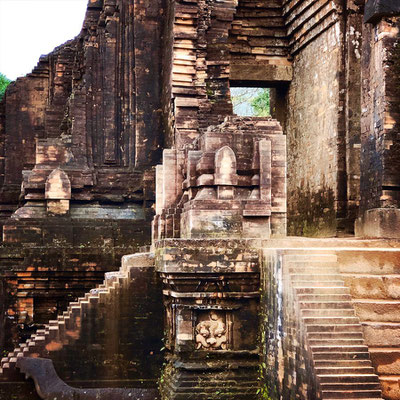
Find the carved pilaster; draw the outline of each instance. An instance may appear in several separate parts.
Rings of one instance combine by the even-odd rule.
[[[175,239],[159,241],[156,245],[156,266],[163,280],[163,291],[166,314],[166,346],[168,350],[168,365],[164,372],[166,376],[161,387],[164,399],[186,399],[190,398],[203,399],[217,398],[222,399],[254,399],[258,386],[257,375],[259,360],[258,338],[259,276],[258,253],[254,250],[249,250],[252,241],[240,240],[194,240]]]

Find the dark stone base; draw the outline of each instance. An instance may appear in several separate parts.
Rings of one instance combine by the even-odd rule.
[[[257,391],[259,387],[258,372],[258,362],[247,362],[247,365],[242,365],[235,360],[229,360],[219,367],[209,368],[207,370],[191,369],[189,365],[186,367],[177,367],[171,362],[166,366],[160,386],[160,390],[163,400],[209,400],[213,399],[217,400],[254,400],[257,396]]]
[[[355,233],[356,237],[371,238],[377,238],[400,239],[400,209],[390,208],[378,208],[365,211],[363,216],[356,220],[355,227]]]
[[[390,0],[368,0],[365,6],[364,19],[364,23],[377,23],[381,18],[396,15],[400,15],[400,4],[398,1]]]

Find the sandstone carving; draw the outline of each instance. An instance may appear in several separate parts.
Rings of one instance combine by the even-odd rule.
[[[400,399],[399,282],[400,242],[400,0],[89,0],[81,33],[42,58],[32,73],[10,84],[0,104],[0,326],[0,349],[11,350],[0,361],[0,400],[32,400],[33,382],[22,384],[19,369],[34,379],[38,394],[45,400],[153,398],[157,390],[123,389],[143,382],[156,389],[158,379],[162,400],[253,400],[258,397],[275,399]],[[236,115],[234,87],[268,89],[269,101],[252,115]],[[74,389],[78,380],[92,387],[114,386],[122,389]],[[385,238],[385,241],[347,240],[351,234],[363,238]],[[144,252],[124,259],[119,273],[121,256],[139,251]]]
[[[223,321],[222,317],[219,317],[215,312],[211,311],[209,315],[209,319],[202,321],[196,325],[196,330],[197,334],[196,337],[196,349],[203,349],[216,350],[220,349],[224,350],[227,348],[226,325]]]

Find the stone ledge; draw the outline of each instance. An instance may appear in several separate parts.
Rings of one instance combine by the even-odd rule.
[[[364,19],[364,23],[376,23],[382,18],[396,15],[400,15],[400,4],[398,1],[388,0],[368,0],[365,6]]]
[[[232,64],[230,68],[230,80],[235,81],[245,81],[268,82],[290,82],[293,77],[293,70],[291,65],[281,65],[259,64]]]

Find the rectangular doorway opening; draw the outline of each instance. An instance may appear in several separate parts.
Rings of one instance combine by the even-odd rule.
[[[267,117],[271,115],[270,92],[270,88],[256,87],[232,87],[230,88],[234,114],[240,116],[263,117]]]

